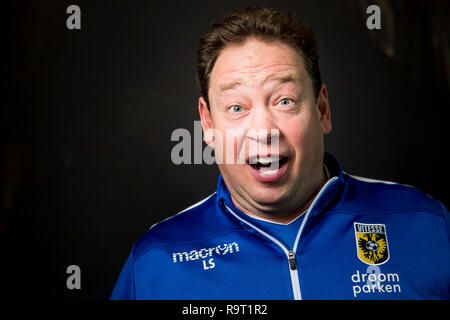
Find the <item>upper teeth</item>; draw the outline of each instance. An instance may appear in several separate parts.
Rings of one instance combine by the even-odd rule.
[[[253,160],[255,163],[258,162],[264,165],[269,164],[272,162],[279,161],[279,157],[277,156],[272,156],[268,157],[259,157],[255,160]]]

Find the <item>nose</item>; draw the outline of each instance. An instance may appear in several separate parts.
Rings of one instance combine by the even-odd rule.
[[[279,139],[280,132],[268,107],[264,106],[254,107],[253,110],[250,125],[248,128],[246,136],[249,141],[266,144],[271,144],[275,139]]]

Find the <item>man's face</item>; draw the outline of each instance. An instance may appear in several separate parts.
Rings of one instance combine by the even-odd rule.
[[[214,146],[216,157],[223,160],[219,168],[236,206],[245,212],[263,216],[286,215],[302,207],[322,181],[323,135],[331,130],[330,116],[326,90],[323,85],[318,100],[315,96],[311,80],[304,66],[303,59],[289,46],[279,41],[266,42],[252,38],[241,45],[229,46],[222,50],[211,73],[209,92],[210,108],[209,112],[203,98],[199,98],[199,109],[207,143]],[[212,139],[206,134],[208,130],[222,133]]]

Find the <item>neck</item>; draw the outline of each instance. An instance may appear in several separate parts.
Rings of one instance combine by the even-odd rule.
[[[314,188],[311,194],[303,204],[299,207],[284,214],[274,214],[274,212],[261,212],[255,213],[248,210],[239,205],[240,204],[235,201],[234,197],[231,197],[233,202],[236,207],[245,213],[251,216],[264,219],[268,221],[273,222],[284,224],[287,224],[294,220],[302,214],[309,208],[319,192],[322,188],[328,179],[328,176],[324,168],[321,178],[320,182],[316,188]]]

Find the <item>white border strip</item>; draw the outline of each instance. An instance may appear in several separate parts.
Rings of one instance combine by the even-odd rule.
[[[181,211],[176,214],[158,222],[152,225],[148,230],[152,229],[152,228],[158,224],[168,220],[175,217],[176,216],[180,214],[196,207],[199,206],[205,202],[214,195],[217,193],[215,191],[214,193],[200,201]]]

